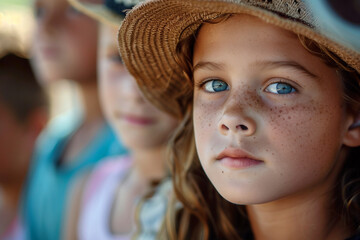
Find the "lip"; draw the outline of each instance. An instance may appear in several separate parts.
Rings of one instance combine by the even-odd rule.
[[[129,123],[133,125],[144,126],[151,125],[156,121],[152,118],[141,116],[129,114],[122,114],[118,112],[115,112],[115,117],[118,118],[122,119],[128,123]]]
[[[219,154],[216,158],[216,160],[222,162],[220,163],[226,167],[234,169],[243,169],[252,167],[263,163],[263,161],[255,158],[255,157],[248,153],[240,149],[236,148],[227,148]]]

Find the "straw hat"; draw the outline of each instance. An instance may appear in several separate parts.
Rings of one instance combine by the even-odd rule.
[[[128,13],[119,31],[118,39],[121,56],[129,71],[136,79],[143,92],[152,103],[175,116],[182,116],[191,96],[192,88],[191,83],[187,83],[181,70],[175,59],[176,47],[179,41],[194,33],[203,21],[212,19],[223,13],[243,13],[255,16],[267,22],[296,33],[301,34],[325,46],[335,53],[360,73],[360,53],[348,48],[321,34],[318,30],[318,21],[314,18],[301,0],[150,0],[136,6],[133,10]]]
[[[114,27],[118,28],[125,16],[127,10],[129,10],[135,5],[141,2],[141,0],[67,0],[73,7],[91,17],[105,24],[111,25]]]

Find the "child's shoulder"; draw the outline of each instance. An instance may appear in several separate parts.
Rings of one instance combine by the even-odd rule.
[[[84,195],[84,199],[89,199],[104,182],[107,179],[112,176],[121,174],[127,172],[131,165],[131,158],[127,155],[122,155],[124,156],[108,157],[100,161],[94,168],[90,174],[86,184],[86,189]]]
[[[122,169],[126,169],[130,166],[131,162],[131,160],[130,156],[126,155],[122,155],[118,156],[110,156],[103,159],[95,166],[91,174],[91,176],[104,175],[112,173],[121,171]]]
[[[139,217],[139,221],[140,227],[138,230],[136,239],[146,240],[151,239],[156,239],[164,219],[166,210],[169,202],[172,191],[172,182],[170,178],[166,178],[161,182],[155,190],[152,196],[151,196],[143,202],[140,208]]]

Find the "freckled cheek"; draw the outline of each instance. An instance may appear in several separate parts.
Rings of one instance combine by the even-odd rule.
[[[276,152],[283,153],[285,158],[291,158],[294,156],[313,159],[323,157],[330,157],[334,154],[330,148],[332,149],[336,148],[338,136],[336,132],[332,133],[329,129],[339,129],[340,125],[339,118],[339,114],[333,107],[327,106],[315,106],[315,104],[287,107],[275,107],[269,110],[268,115],[268,126],[266,135],[268,139],[268,141]]]
[[[206,131],[215,127],[215,119],[214,119],[217,114],[217,110],[214,103],[196,101],[194,105],[194,125],[197,130],[199,130],[199,132]]]
[[[212,103],[207,101],[203,102],[198,101],[194,101],[194,108],[193,115],[194,127],[195,137],[199,154],[201,155],[200,152],[208,152],[208,148],[212,148],[211,142],[218,141],[217,137],[217,128],[216,119],[219,114],[219,110],[216,105]]]

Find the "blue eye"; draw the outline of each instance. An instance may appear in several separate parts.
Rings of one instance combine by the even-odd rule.
[[[223,81],[219,80],[211,80],[204,83],[204,87],[206,91],[211,92],[218,92],[228,90],[229,88],[228,84]]]
[[[70,16],[73,16],[82,15],[82,13],[73,7],[71,6],[69,6],[66,13]]]
[[[297,90],[290,85],[286,83],[280,82],[276,82],[278,83],[273,83],[268,86],[265,90],[265,91],[270,92],[276,94],[288,94],[292,93],[296,91]]]

